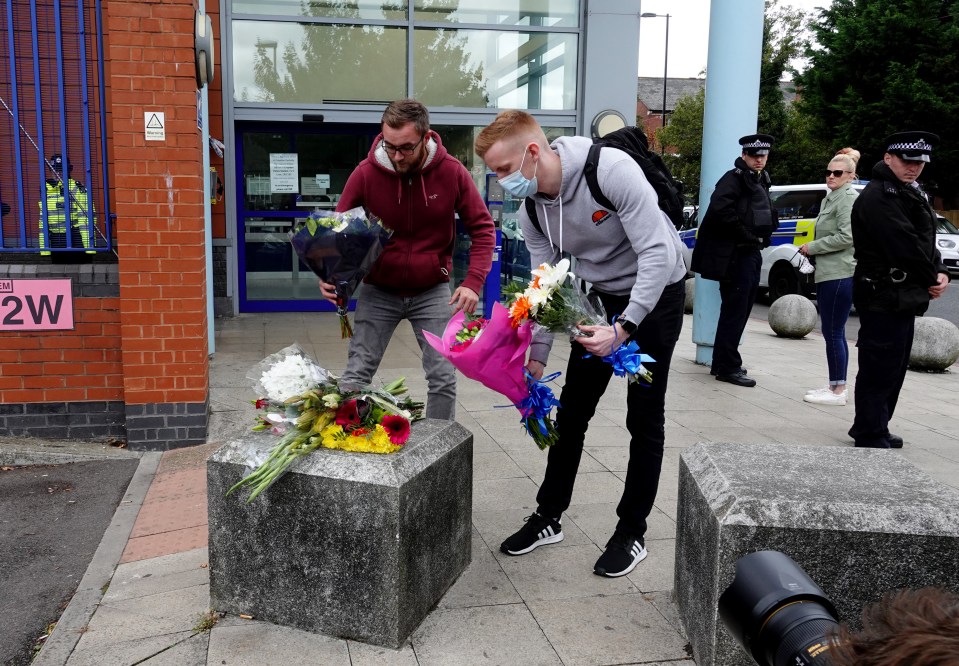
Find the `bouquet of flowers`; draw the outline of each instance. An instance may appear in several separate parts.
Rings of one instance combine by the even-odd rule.
[[[442,338],[424,331],[424,335],[431,346],[451,362],[464,375],[505,396],[520,412],[523,426],[541,449],[551,446],[559,437],[549,413],[558,402],[545,382],[555,379],[557,374],[539,381],[533,379],[525,369],[525,355],[531,341],[530,326],[513,327],[508,312],[504,306],[496,302],[490,319],[470,318],[460,310],[448,323]]]
[[[531,322],[551,332],[566,332],[575,338],[587,335],[578,327],[582,325],[603,326],[609,325],[602,304],[598,300],[592,301],[572,283],[576,276],[569,271],[570,261],[564,258],[554,266],[543,264],[531,271],[532,279],[526,287],[515,284],[508,285],[505,291],[508,296],[510,321],[515,328]],[[612,365],[616,376],[627,376],[630,381],[648,385],[652,380],[652,374],[642,363],[655,361],[649,356],[641,353],[635,341],[630,340],[600,359]]]
[[[367,214],[363,208],[359,207],[340,213],[333,213],[323,216],[317,211],[312,212],[307,218],[297,221],[289,235],[293,246],[300,259],[318,276],[324,281],[335,285],[337,310],[340,320],[342,338],[352,337],[352,329],[347,315],[350,298],[361,280],[367,275],[392,235],[392,231],[385,227],[379,219]]]
[[[282,476],[297,459],[321,447],[358,452],[391,453],[399,450],[409,438],[411,422],[422,418],[423,404],[409,398],[399,399],[407,390],[402,377],[379,389],[369,387],[359,390],[344,391],[339,388],[337,378],[318,365],[295,344],[266,358],[252,372],[257,394],[265,396],[254,401],[255,407],[261,411],[252,430],[269,430],[281,437],[277,444],[252,472],[228,490],[227,495],[240,488],[250,487],[249,503]]]

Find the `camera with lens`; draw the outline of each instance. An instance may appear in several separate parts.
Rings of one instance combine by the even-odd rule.
[[[839,628],[838,617],[835,607],[825,594],[800,566],[785,554],[775,551],[762,551],[745,555],[736,562],[734,580],[718,599],[719,614],[727,630],[760,666],[824,666],[830,664],[829,652]]]

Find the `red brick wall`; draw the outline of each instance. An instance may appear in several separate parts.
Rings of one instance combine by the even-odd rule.
[[[197,128],[194,68],[194,10],[192,0],[132,1],[112,0],[107,3],[107,23],[110,36],[114,176],[120,275],[121,342],[125,403],[205,403],[208,392],[207,332],[202,155],[201,136]],[[145,141],[144,112],[164,112],[166,141]]]
[[[81,298],[74,298],[75,330],[25,333],[0,332],[0,404],[55,402],[101,401],[115,401],[123,399],[122,370],[120,359],[120,307],[118,298]]]
[[[126,436],[132,448],[168,448],[205,440],[209,380],[203,185],[208,175],[203,169],[202,136],[197,128],[193,0],[109,0],[104,3],[106,76],[108,150],[118,263],[105,265],[100,257],[92,266],[49,266],[45,258],[18,267],[0,266],[0,277],[72,277],[76,328],[72,331],[0,333],[0,434],[84,437]],[[165,141],[145,141],[144,112],[165,113]],[[222,137],[222,111],[218,111],[218,131]]]

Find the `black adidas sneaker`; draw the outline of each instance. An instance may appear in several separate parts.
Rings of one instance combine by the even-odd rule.
[[[560,520],[544,517],[535,512],[526,519],[522,528],[504,541],[500,548],[501,552],[514,556],[528,553],[540,546],[559,542],[564,539]]]
[[[623,532],[617,530],[608,542],[604,553],[597,561],[594,567],[595,574],[607,577],[617,577],[625,575],[632,571],[639,562],[646,558],[648,553],[642,541]]]

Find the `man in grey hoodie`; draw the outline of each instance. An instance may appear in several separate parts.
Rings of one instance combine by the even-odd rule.
[[[589,422],[612,376],[613,367],[599,359],[632,338],[644,353],[653,357],[651,386],[628,385],[626,426],[630,434],[630,454],[624,489],[617,511],[619,522],[593,572],[611,578],[628,574],[647,554],[644,537],[658,486],[664,447],[664,403],[670,360],[682,326],[686,271],[681,254],[681,242],[669,218],[659,209],[655,192],[634,160],[619,149],[602,148],[597,169],[599,187],[616,209],[610,211],[592,198],[583,172],[592,141],[583,137],[561,137],[550,145],[535,118],[522,111],[504,111],[476,137],[475,150],[499,179],[500,184],[514,196],[533,198],[539,224],[535,225],[521,206],[520,221],[533,265],[558,262],[564,250],[574,256],[576,275],[592,285],[591,292],[602,301],[611,325],[580,327],[588,336],[573,340],[557,418],[559,441],[549,450],[547,469],[537,497],[538,506],[520,530],[502,542],[501,551],[511,555],[525,554],[540,546],[563,541],[562,514],[569,506]],[[541,379],[553,340],[552,334],[538,334],[531,345],[527,370]]]

